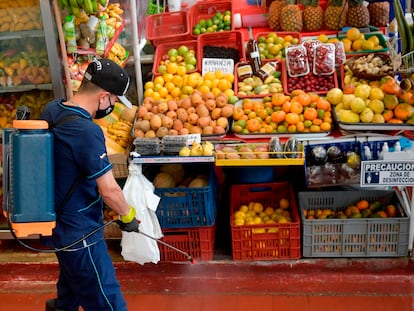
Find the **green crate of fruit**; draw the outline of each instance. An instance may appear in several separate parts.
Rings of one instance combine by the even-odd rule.
[[[335,191],[299,192],[298,197],[299,206],[303,228],[303,257],[398,257],[407,256],[408,252],[409,226],[409,217],[407,217],[395,192],[389,191],[367,190],[369,191]],[[394,217],[380,218],[339,218],[309,219],[309,211],[317,212],[327,210],[335,212],[343,209],[361,200],[372,202],[379,201],[385,204],[391,204],[396,207],[397,213]]]
[[[379,48],[375,49],[364,49],[347,51],[346,53],[347,55],[351,55],[365,53],[381,53],[388,52],[388,48],[386,42],[386,38],[383,33],[377,32],[373,32],[375,33],[368,33],[364,34],[365,40],[368,40],[369,38],[374,36],[378,38]],[[338,39],[341,40],[347,37],[345,36],[338,36]]]

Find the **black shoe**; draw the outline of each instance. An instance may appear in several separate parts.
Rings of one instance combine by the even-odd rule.
[[[57,300],[55,297],[54,299],[50,299],[46,301],[46,307],[45,311],[68,311],[66,310],[58,309],[54,306],[56,306],[56,302]],[[78,311],[78,309],[74,310],[72,311]]]

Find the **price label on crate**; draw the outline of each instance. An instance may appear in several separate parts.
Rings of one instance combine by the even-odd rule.
[[[414,183],[414,161],[361,161],[361,178],[360,183],[362,187],[387,186],[412,186]]]
[[[232,59],[212,58],[203,58],[202,61],[202,75],[203,75],[207,72],[212,72],[221,71],[226,74],[229,73],[233,74],[234,72],[234,60]]]

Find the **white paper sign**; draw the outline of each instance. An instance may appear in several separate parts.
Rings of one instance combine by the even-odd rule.
[[[212,58],[203,58],[202,61],[202,74],[203,76],[206,72],[210,72],[221,71],[226,74],[226,73],[230,73],[233,74],[234,72],[234,60],[232,59]]]

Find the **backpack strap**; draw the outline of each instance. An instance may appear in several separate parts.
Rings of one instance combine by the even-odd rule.
[[[79,175],[72,184],[70,188],[59,205],[55,207],[55,210],[58,210],[62,208],[67,202],[74,192],[78,185],[79,185],[83,178],[83,176]],[[63,117],[59,119],[50,126],[50,128],[55,128],[72,121],[76,119],[83,118],[82,116],[74,114],[75,115],[68,115]]]

